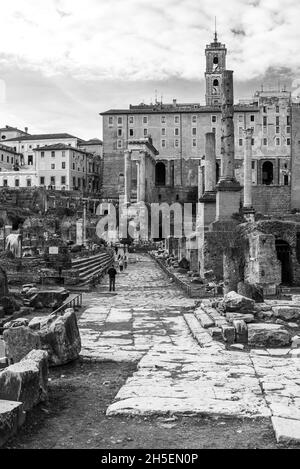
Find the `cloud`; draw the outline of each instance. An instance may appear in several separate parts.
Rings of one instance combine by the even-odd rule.
[[[203,77],[205,65],[204,46],[213,39],[214,15],[217,15],[219,39],[228,47],[228,68],[233,69],[237,80],[245,80],[261,76],[271,67],[288,67],[295,75],[299,74],[300,52],[298,46],[300,39],[299,17],[300,5],[298,0],[275,0],[199,0],[115,0],[65,0],[14,0],[6,3],[1,12],[0,45],[0,64],[41,72],[47,77],[70,74],[76,79],[91,80],[165,80],[172,76],[184,79],[198,79]]]

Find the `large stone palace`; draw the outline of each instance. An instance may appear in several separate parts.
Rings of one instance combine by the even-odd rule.
[[[166,104],[157,101],[153,104],[130,105],[129,109],[114,109],[101,113],[103,117],[103,153],[104,159],[103,196],[110,199],[116,199],[124,192],[125,152],[131,144],[150,137],[151,144],[156,149],[154,187],[151,182],[152,201],[160,202],[197,202],[198,186],[203,184],[204,179],[201,175],[205,153],[205,134],[214,132],[216,145],[216,181],[221,177],[221,156],[222,152],[221,125],[221,94],[223,74],[226,69],[227,46],[219,42],[216,33],[214,39],[205,49],[206,63],[205,79],[206,85],[205,106],[198,103],[179,103],[174,99],[172,103]],[[252,100],[242,100],[234,106],[234,170],[236,179],[243,187],[244,169],[243,163],[246,141],[244,130],[251,129],[252,160],[251,164],[252,180],[252,202],[255,210],[264,214],[276,214],[300,207],[300,109],[300,105],[292,102],[291,93],[285,89],[273,91],[263,89],[256,92]],[[131,201],[137,200],[138,163],[131,166]],[[200,193],[204,192],[204,188],[198,187]],[[243,190],[239,197],[243,199]],[[146,177],[146,193],[148,182]]]

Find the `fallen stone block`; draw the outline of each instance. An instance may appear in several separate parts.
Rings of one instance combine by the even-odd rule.
[[[218,340],[223,340],[222,329],[218,327],[212,327],[208,329],[208,333],[210,334],[213,339]]]
[[[292,419],[287,418],[275,417],[274,416],[271,418],[277,442],[280,443],[300,443],[300,421]]]
[[[274,317],[287,321],[289,321],[293,319],[298,320],[296,319],[300,319],[300,308],[293,307],[287,306],[277,306],[272,308],[272,309],[274,313]]]
[[[26,361],[33,363],[38,367],[39,371],[39,400],[44,402],[47,398],[48,394],[48,353],[44,350],[33,350],[27,354],[21,361],[22,362]]]
[[[291,348],[294,349],[298,349],[296,348],[300,347],[300,336],[294,336],[293,338],[292,336],[291,342],[292,340]]]
[[[227,293],[221,303],[225,308],[226,312],[251,313],[254,309],[255,301],[239,294],[233,291],[232,291],[228,293]]]
[[[4,325],[4,329],[14,328],[22,326],[28,326],[29,322],[27,318],[23,318],[21,317],[19,318],[18,318],[8,322]]]
[[[226,313],[226,318],[229,323],[233,323],[233,321],[237,320],[241,320],[247,323],[250,323],[255,321],[255,318],[253,314],[249,314],[231,313]]]
[[[235,329],[236,338],[236,342],[242,344],[247,344],[248,342],[248,329],[245,321],[241,320],[234,320],[233,323],[233,325]]]
[[[213,319],[200,308],[195,311],[195,315],[203,328],[208,328],[214,326],[214,322]]]
[[[0,400],[0,448],[5,444],[7,440],[15,434],[20,426],[24,423],[25,419],[25,413],[23,410],[23,406],[21,402],[17,402],[6,400]]]
[[[38,332],[41,342],[41,349],[48,351],[48,361],[50,366],[63,365],[78,358],[81,348],[81,342],[80,335],[77,323],[76,315],[73,311],[64,314],[63,316],[59,316],[51,319],[50,323],[42,323],[39,331]]]
[[[17,363],[23,358],[32,350],[41,348],[41,341],[39,335],[25,326],[21,326],[17,327],[12,327],[4,330],[3,334],[3,338],[5,343],[5,353],[8,360],[9,364]]]
[[[235,339],[235,328],[232,326],[226,325],[222,325],[221,327],[223,339],[224,339],[226,343],[230,344],[234,343]]]
[[[248,343],[250,346],[265,347],[280,347],[289,345],[291,341],[290,335],[287,330],[282,327],[281,325],[264,323],[257,324],[248,324]]]
[[[244,345],[240,343],[238,343],[230,345],[230,347],[231,349],[244,350]]]
[[[14,401],[22,402],[24,410],[31,410],[40,400],[39,376],[40,376],[38,365],[34,362],[24,360],[9,366],[7,368],[0,372],[0,399]]]

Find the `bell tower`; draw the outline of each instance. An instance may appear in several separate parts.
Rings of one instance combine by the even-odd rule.
[[[218,42],[217,32],[215,29],[214,41],[207,45],[205,50],[206,62],[206,70],[205,74],[206,86],[206,106],[221,106],[221,84],[223,71],[226,70],[226,58],[227,50],[225,44]]]

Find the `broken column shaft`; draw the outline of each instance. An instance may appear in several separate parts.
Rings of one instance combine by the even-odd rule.
[[[249,128],[244,131],[245,139],[244,162],[244,198],[243,209],[245,216],[250,217],[250,219],[254,218],[254,210],[252,206],[252,145],[253,129]]]

